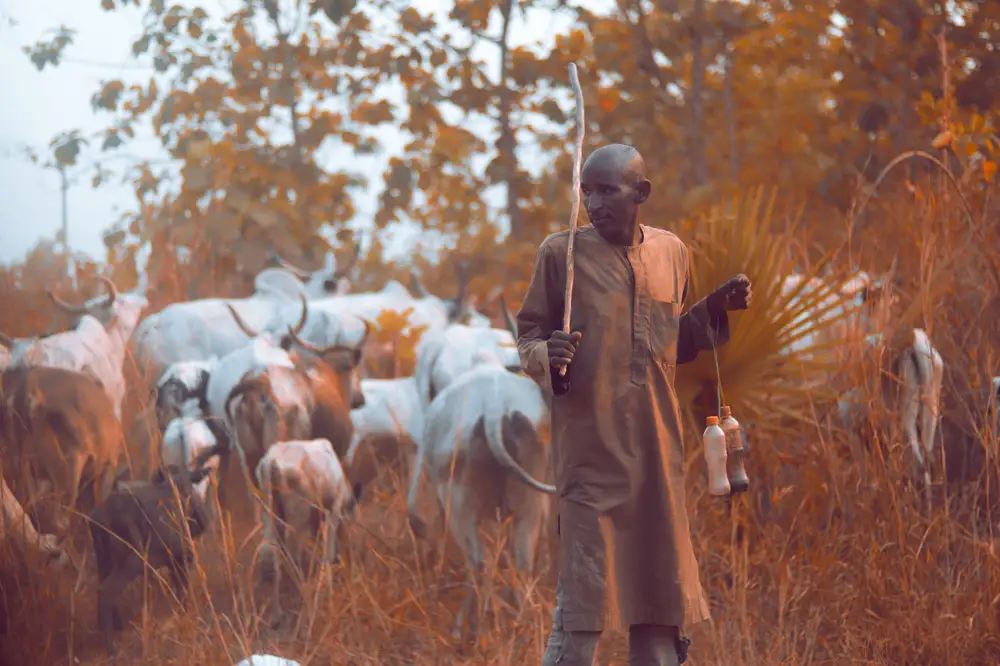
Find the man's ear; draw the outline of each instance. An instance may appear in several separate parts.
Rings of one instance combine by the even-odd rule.
[[[635,203],[638,204],[642,204],[646,202],[650,195],[651,191],[651,185],[649,181],[645,179],[638,181],[635,185],[636,194]]]

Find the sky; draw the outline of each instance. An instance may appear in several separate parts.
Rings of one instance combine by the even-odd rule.
[[[107,12],[100,9],[100,0],[47,0],[41,3],[24,0],[0,0],[0,90],[5,91],[5,103],[0,105],[0,245],[0,263],[18,261],[43,238],[55,236],[61,225],[60,175],[29,162],[23,156],[24,146],[43,151],[56,134],[77,127],[85,134],[105,128],[109,117],[94,114],[89,101],[103,79],[147,81],[153,70],[131,59],[131,42],[139,35],[143,12],[133,7]],[[79,169],[69,186],[67,201],[70,248],[98,260],[104,260],[103,232],[118,220],[122,213],[134,208],[135,200],[131,187],[114,182],[93,190],[90,170]],[[363,230],[374,213],[376,198],[381,189],[381,174],[388,159],[403,147],[404,137],[399,131],[379,132],[384,149],[380,155],[362,160],[344,156],[343,151],[325,151],[322,160],[329,169],[346,160],[369,179],[371,187],[356,199],[360,211],[351,226]],[[570,18],[530,9],[527,17],[521,16],[512,30],[513,45],[549,45],[570,26]],[[61,24],[78,31],[60,66],[38,72],[22,50]],[[411,227],[391,230],[383,240],[390,255],[405,255],[420,238],[420,230]],[[150,126],[139,129],[127,152],[145,159],[164,155]],[[451,9],[449,0],[416,0],[414,7],[443,16]],[[205,7],[214,16],[237,7],[236,0],[207,0]],[[479,53],[493,72],[499,68],[498,50],[486,44]],[[587,4],[594,12],[611,8],[614,0],[593,0]],[[523,149],[518,158],[526,163],[540,163]],[[500,192],[496,192],[496,205],[500,205]]]

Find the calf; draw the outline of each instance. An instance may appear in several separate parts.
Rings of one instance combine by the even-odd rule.
[[[111,490],[120,465],[125,458],[124,437],[111,400],[98,382],[84,374],[56,368],[40,367],[8,369],[0,374],[0,453],[6,478],[17,494],[19,482],[26,485],[21,495],[33,500],[49,490],[54,494],[41,521],[43,529],[65,537],[69,531],[70,519],[84,484],[90,485],[85,511],[99,503]]]
[[[178,600],[184,601],[187,584],[187,567],[193,556],[191,539],[197,539],[209,526],[210,514],[206,501],[206,493],[211,470],[205,466],[193,471],[172,469],[169,477],[161,474],[154,482],[116,490],[90,514],[90,528],[98,568],[98,623],[105,636],[106,647],[109,659],[115,656],[114,633],[123,626],[117,603],[128,583],[142,575],[146,565],[154,569],[169,567],[174,592]]]
[[[272,445],[256,467],[256,480],[264,495],[267,508],[263,515],[265,562],[273,563],[275,609],[280,612],[279,588],[282,568],[275,559],[280,551],[287,555],[293,565],[303,572],[308,571],[307,548],[311,541],[315,543],[324,531],[322,563],[330,565],[338,556],[338,539],[344,517],[352,513],[361,491],[360,484],[352,489],[331,443],[324,439],[280,441]]]

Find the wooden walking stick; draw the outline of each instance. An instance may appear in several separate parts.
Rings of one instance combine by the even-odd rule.
[[[576,107],[576,122],[577,138],[574,159],[573,184],[574,188],[574,199],[570,222],[570,232],[568,240],[566,260],[566,281],[564,301],[563,331],[568,334],[571,332],[570,326],[571,318],[572,294],[574,279],[574,243],[578,222],[579,211],[581,206],[581,175],[583,146],[585,133],[584,116],[584,102],[582,90],[579,80],[576,64],[571,62],[568,67],[569,71],[570,83],[574,91]],[[563,365],[560,369],[560,376],[565,376],[568,367]]]

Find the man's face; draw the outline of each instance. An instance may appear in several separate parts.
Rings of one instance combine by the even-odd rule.
[[[605,238],[618,240],[630,238],[633,230],[632,225],[642,198],[628,177],[629,172],[607,159],[593,159],[587,161],[582,170],[581,185],[584,206],[595,229]]]

